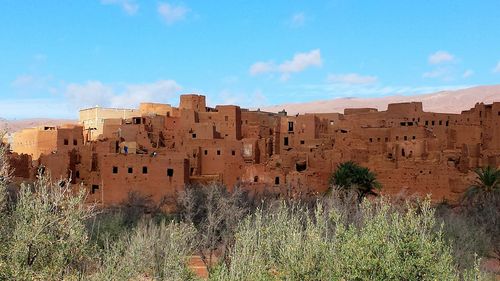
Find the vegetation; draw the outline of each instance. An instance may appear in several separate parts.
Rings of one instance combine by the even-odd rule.
[[[77,186],[54,184],[45,176],[40,176],[34,184],[18,186],[16,196],[9,196],[10,169],[6,160],[4,147],[0,146],[0,235],[0,280],[197,280],[188,265],[191,255],[200,255],[210,270],[209,280],[486,280],[486,276],[480,271],[475,253],[484,256],[492,255],[493,239],[472,243],[476,239],[493,237],[498,228],[483,225],[484,213],[454,212],[444,205],[436,209],[431,207],[429,200],[396,204],[383,197],[359,202],[360,190],[334,189],[326,196],[318,199],[314,203],[290,200],[265,199],[257,201],[238,188],[230,192],[222,185],[196,186],[188,187],[178,200],[178,213],[175,217],[164,215],[148,199],[132,194],[126,204],[115,208],[97,211],[93,206],[85,203],[85,193]],[[489,209],[489,215],[498,218],[499,214]]]
[[[330,178],[331,185],[345,190],[355,190],[358,194],[360,203],[366,195],[375,195],[374,189],[375,190],[381,189],[381,185],[376,179],[376,175],[366,167],[363,167],[351,161],[338,164],[337,168]]]
[[[473,201],[477,199],[482,200],[486,196],[493,196],[493,193],[500,193],[500,170],[490,166],[482,168],[478,168],[475,172],[476,174],[476,178],[465,194],[464,199],[468,201]]]

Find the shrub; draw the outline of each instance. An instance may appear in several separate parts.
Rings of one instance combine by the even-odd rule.
[[[48,177],[40,177],[33,185],[21,185],[17,201],[13,208],[11,220],[12,237],[7,244],[9,255],[7,262],[11,278],[17,280],[51,280],[69,278],[76,275],[82,271],[82,266],[87,254],[87,242],[88,238],[83,221],[93,214],[92,208],[84,205],[85,197],[85,190],[73,190],[69,184],[62,186],[50,182]]]
[[[124,233],[121,238],[115,241],[108,241],[103,250],[100,263],[96,272],[90,275],[90,280],[135,280],[141,278],[151,278],[154,280],[189,280],[193,278],[192,274],[187,267],[187,262],[194,248],[195,229],[191,225],[180,223],[168,223],[162,222],[157,224],[151,220],[142,222],[135,228],[129,232]]]
[[[458,274],[450,248],[446,243],[441,231],[435,231],[436,224],[433,211],[428,200],[417,206],[408,204],[404,212],[396,211],[385,199],[372,203],[365,201],[362,205],[360,211],[359,225],[345,223],[344,215],[333,208],[325,212],[321,204],[312,210],[296,206],[289,208],[283,204],[276,210],[268,212],[260,210],[243,221],[236,235],[236,244],[231,252],[229,265],[220,265],[211,277],[215,280],[401,280],[458,280]]]

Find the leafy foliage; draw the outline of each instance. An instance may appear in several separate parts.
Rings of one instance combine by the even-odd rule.
[[[486,166],[488,167],[479,168],[475,171],[476,175],[476,179],[466,192],[464,198],[465,201],[469,203],[474,203],[474,201],[481,201],[486,196],[491,196],[492,193],[500,193],[500,170],[495,168],[491,166]]]
[[[373,190],[377,190],[381,188],[381,184],[376,180],[376,175],[367,168],[359,165],[351,161],[338,164],[337,168],[330,178],[330,184],[339,188],[347,190],[352,189],[358,193],[360,201],[368,194],[375,194]]]
[[[236,243],[231,255],[231,261],[229,265],[222,264],[214,273],[213,280],[459,280],[450,247],[446,244],[441,231],[435,231],[435,220],[433,211],[428,200],[417,206],[407,205],[406,211],[402,213],[394,210],[388,202],[383,199],[374,203],[365,201],[361,207],[361,218],[358,225],[344,223],[343,215],[334,209],[327,211],[320,205],[312,210],[296,206],[290,208],[283,204],[276,210],[269,212],[260,210],[243,221],[236,235]],[[471,278],[476,278],[477,274],[470,273]]]

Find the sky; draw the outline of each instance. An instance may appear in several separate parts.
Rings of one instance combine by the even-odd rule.
[[[53,118],[78,118],[78,109],[93,106],[132,108],[143,102],[158,102],[178,104],[178,96],[183,93],[205,94],[209,105],[234,104],[254,108],[277,104],[330,99],[341,97],[369,97],[418,94],[483,85],[500,84],[500,0],[459,1],[455,0],[425,1],[382,0],[374,1],[335,0],[321,1],[242,1],[238,0],[202,1],[77,0],[69,1],[3,0],[0,4],[0,117],[11,119],[44,117]]]

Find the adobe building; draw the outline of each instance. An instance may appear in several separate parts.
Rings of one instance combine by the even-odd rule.
[[[293,195],[311,195],[325,192],[329,188],[328,179],[339,163],[352,160],[373,170],[383,186],[382,193],[389,194],[424,195],[431,194],[434,201],[457,199],[474,178],[473,169],[487,165],[500,166],[500,102],[489,104],[477,103],[474,108],[455,114],[425,112],[420,102],[389,104],[386,112],[370,108],[345,109],[344,113],[325,113],[288,116],[285,111],[275,113],[248,110],[235,105],[222,105],[207,108],[205,96],[190,94],[180,96],[179,108],[167,104],[143,103],[136,109],[89,108],[80,111],[80,125],[26,129],[14,135],[13,151],[19,154],[26,154],[32,157],[31,177],[39,170],[50,171],[53,178],[71,178],[72,182],[85,186],[89,192],[89,199],[106,205],[119,203],[127,198],[129,192],[134,191],[159,201],[166,197],[174,196],[188,184],[216,181],[224,184],[231,190],[236,184],[256,193],[269,192]]]

